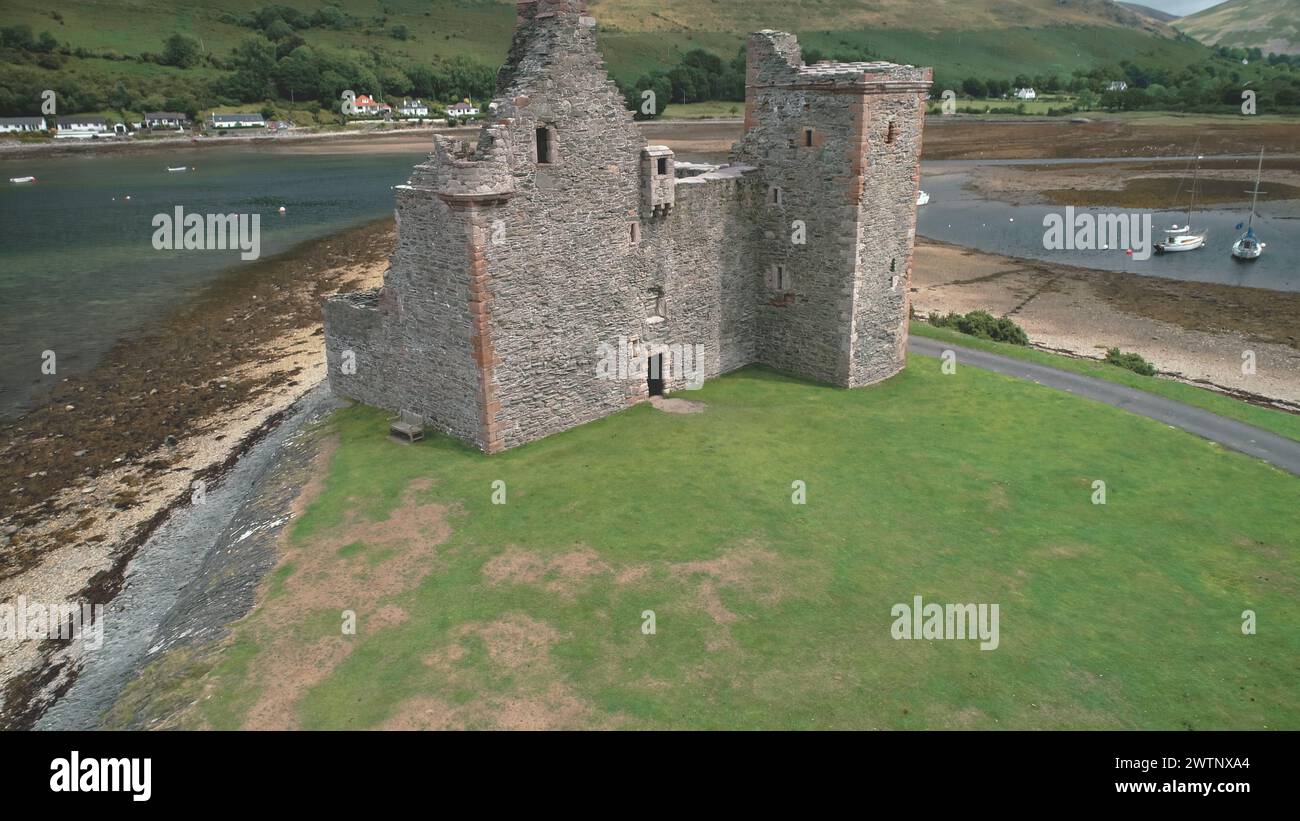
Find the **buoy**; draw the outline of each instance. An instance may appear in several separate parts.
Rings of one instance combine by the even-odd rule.
[[[280,206],[278,210],[280,214],[282,214],[286,213],[286,209],[284,206]]]

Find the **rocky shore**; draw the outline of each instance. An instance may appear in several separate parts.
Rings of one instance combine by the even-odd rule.
[[[302,245],[290,252],[233,270],[144,336],[122,341],[87,375],[56,382],[42,406],[0,427],[0,603],[17,601],[109,603],[121,588],[124,569],[138,547],[168,519],[170,511],[216,483],[248,447],[274,430],[286,411],[325,376],[319,304],[324,295],[379,285],[395,235],[391,218]],[[59,655],[67,643],[20,641],[0,652],[0,727],[27,727],[52,697],[66,690],[75,664]]]

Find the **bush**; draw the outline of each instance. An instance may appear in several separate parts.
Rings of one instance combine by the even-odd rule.
[[[1144,376],[1153,376],[1156,372],[1156,368],[1137,353],[1123,353],[1117,348],[1109,348],[1106,354],[1105,361],[1110,364],[1127,369]]]
[[[973,311],[965,315],[950,313],[946,316],[942,316],[937,313],[931,313],[927,321],[934,326],[951,328],[968,335],[993,341],[1023,346],[1027,346],[1029,342],[1027,335],[1023,329],[1008,318],[996,318],[984,311]]]

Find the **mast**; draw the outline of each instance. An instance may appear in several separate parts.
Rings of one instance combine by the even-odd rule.
[[[1200,154],[1196,159],[1196,163],[1194,167],[1191,191],[1191,198],[1189,204],[1187,227],[1189,232],[1191,231],[1192,219],[1191,219],[1195,204],[1195,200],[1197,188],[1199,170]]]
[[[1259,185],[1261,180],[1262,168],[1262,160],[1264,152],[1264,148],[1261,148],[1258,167],[1257,168],[1257,176],[1256,183],[1252,192],[1252,204],[1250,216],[1247,225],[1248,233],[1251,228],[1255,212],[1257,199],[1259,192]]]

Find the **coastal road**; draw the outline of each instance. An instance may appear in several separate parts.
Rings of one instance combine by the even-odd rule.
[[[1194,407],[1150,393],[1115,383],[1039,364],[913,335],[909,337],[908,352],[938,358],[946,349],[955,352],[958,366],[970,366],[1032,381],[1039,384],[1068,392],[1148,417],[1214,442],[1226,448],[1258,458],[1294,475],[1300,476],[1300,442]]]

